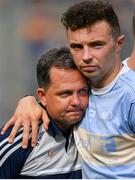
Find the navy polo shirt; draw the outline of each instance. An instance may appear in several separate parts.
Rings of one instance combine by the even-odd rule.
[[[0,178],[31,178],[35,179],[35,178],[39,179],[43,178],[44,179],[78,179],[82,178],[81,173],[81,169],[77,150],[75,146],[74,139],[72,131],[62,132],[52,120],[49,127],[49,131],[45,131],[42,124],[40,124],[37,142],[37,146],[33,148],[30,146],[31,139],[29,139],[29,144],[27,149],[22,149],[21,146],[22,137],[23,133],[23,129],[21,129],[17,135],[13,144],[9,144],[7,140],[11,130],[10,128],[4,135],[0,135]]]

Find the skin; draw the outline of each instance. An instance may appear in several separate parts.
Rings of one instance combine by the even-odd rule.
[[[80,121],[85,113],[86,108],[88,104],[88,86],[86,78],[77,70],[63,69],[59,69],[55,67],[52,67],[50,71],[50,78],[51,82],[48,88],[38,88],[37,90],[37,94],[42,103],[46,108],[51,117],[52,117],[60,128],[65,129],[72,127],[72,125]]]
[[[75,63],[80,72],[81,72],[91,81],[92,87],[97,88],[101,88],[105,86],[111,82],[115,77],[122,67],[121,63],[120,62],[120,53],[121,47],[124,41],[124,36],[120,36],[117,40],[114,40],[111,33],[111,29],[108,23],[104,21],[101,21],[88,28],[84,28],[73,31],[69,29],[67,30],[67,34],[69,42],[71,52]]]

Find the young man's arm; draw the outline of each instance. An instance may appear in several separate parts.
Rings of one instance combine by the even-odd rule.
[[[4,134],[9,127],[13,125],[14,125],[12,130],[9,136],[9,142],[12,143],[17,133],[21,126],[23,126],[23,137],[22,146],[23,148],[27,148],[28,144],[29,132],[31,126],[32,130],[32,146],[35,146],[36,144],[36,139],[37,137],[39,120],[41,119],[43,120],[45,129],[47,130],[49,122],[48,116],[47,115],[45,111],[37,102],[35,97],[33,96],[26,96],[20,100],[18,104],[14,114],[12,117],[3,128],[1,134]]]

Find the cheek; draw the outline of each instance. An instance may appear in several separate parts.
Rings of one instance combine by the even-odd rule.
[[[81,57],[79,56],[73,56],[73,59],[75,64],[77,68],[77,69],[81,71]]]
[[[114,59],[115,53],[116,55],[115,48],[114,46],[110,46],[106,48],[104,52],[105,56],[104,54],[104,58],[109,59],[109,60]]]
[[[115,55],[114,51],[111,50],[107,52],[104,57],[104,66],[107,67],[113,67],[114,65]]]
[[[102,50],[98,55],[97,57],[99,65],[102,67],[105,67],[109,64],[110,60],[110,53],[108,51],[104,50],[105,51]]]
[[[81,53],[78,51],[73,52],[75,51],[71,51],[73,59],[76,65],[78,65],[80,62],[82,58]]]
[[[54,101],[50,103],[49,103],[47,107],[48,111],[52,117],[57,118],[57,119],[61,117],[65,114],[65,112],[68,108],[68,103],[67,102],[63,100],[64,101],[60,100],[56,100],[56,98],[54,103]]]
[[[86,96],[86,97],[82,99],[83,104],[82,102],[82,108],[85,109],[86,109],[86,108],[88,105],[89,96]]]

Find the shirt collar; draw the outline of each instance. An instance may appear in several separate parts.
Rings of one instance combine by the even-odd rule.
[[[47,111],[48,116],[50,120],[50,122],[48,132],[52,134],[51,135],[55,138],[57,134],[61,133],[66,139],[68,139],[71,133],[71,129],[67,130],[68,131],[63,131],[63,130],[59,128],[55,122],[48,113]]]
[[[69,145],[69,141],[71,140],[69,140],[72,135],[71,136],[71,131],[73,130],[70,129],[66,131],[64,131],[58,127],[54,120],[52,119],[48,113],[47,111],[48,116],[50,120],[50,125],[49,126],[48,133],[52,135],[54,139],[58,134],[60,134],[65,137],[66,141],[65,146],[66,153]]]
[[[65,149],[67,151],[69,143],[69,137],[71,141],[71,139],[72,133],[71,134],[72,130],[72,129],[67,130],[69,131],[61,131],[63,130],[59,128],[55,122],[51,117],[44,106],[43,106],[41,102],[38,104],[42,105],[40,106],[45,109],[50,120],[49,129],[48,128],[48,133],[53,136],[54,139],[57,135],[57,134],[61,133],[62,136],[64,136],[66,140]]]
[[[57,134],[61,133],[61,129],[58,127],[54,121],[55,120],[52,120],[49,116],[50,122],[48,131],[49,133],[50,134],[55,138]]]

